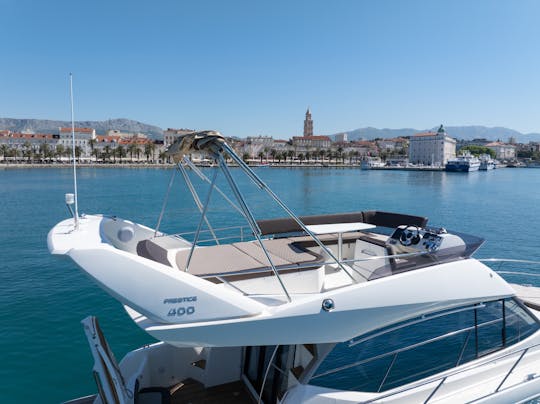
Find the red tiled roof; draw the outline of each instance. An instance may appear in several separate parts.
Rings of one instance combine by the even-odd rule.
[[[93,133],[94,130],[91,128],[85,128],[87,127],[79,128],[75,127],[75,132],[80,133]],[[71,132],[73,128],[69,127],[61,127],[60,130],[61,133]]]
[[[503,142],[492,142],[484,145],[487,147],[500,146],[511,146],[516,147],[513,145],[507,144]]]
[[[376,147],[376,144],[374,142],[366,141],[355,141],[354,144],[366,147]]]
[[[397,143],[400,143],[407,142],[407,139],[401,138],[392,138],[390,139],[383,139],[383,141],[386,140],[384,141],[389,141]]]
[[[144,138],[131,138],[129,139],[121,139],[120,138],[119,143],[125,145],[133,144],[142,145],[149,144],[153,143],[152,139]]]
[[[121,136],[107,136],[97,135],[96,137],[96,141],[99,142],[118,142],[121,138]]]
[[[29,134],[17,133],[13,133],[7,136],[14,138],[33,139],[50,139],[54,138],[52,134]]]

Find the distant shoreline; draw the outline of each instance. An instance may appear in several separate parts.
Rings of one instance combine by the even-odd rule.
[[[323,169],[332,168],[362,169],[360,164],[352,164],[309,162],[311,163],[279,163],[257,164],[250,164],[250,168],[319,168]],[[78,163],[76,167],[105,169],[110,168],[122,168],[139,169],[143,168],[170,169],[176,166],[172,163],[144,163]],[[37,169],[60,168],[71,169],[73,165],[65,163],[6,163],[0,162],[0,170],[19,169]],[[417,171],[436,172],[445,171],[444,167],[411,167],[389,166],[387,167],[373,167],[368,170],[397,171]],[[194,163],[199,167],[213,167],[207,163]],[[234,167],[237,164],[230,164]]]
[[[296,163],[272,163],[270,164],[248,164],[252,168],[356,168],[360,169],[361,168],[359,164],[338,164],[304,163],[300,164]],[[165,169],[174,168],[176,165],[172,163],[111,163],[100,164],[90,163],[77,163],[77,167],[92,168],[101,168],[105,169],[110,168],[152,168]],[[72,164],[52,163],[7,163],[9,164],[0,163],[0,169],[31,169],[35,168],[39,169],[56,168],[61,168],[72,169]],[[199,167],[212,167],[214,166],[207,163],[195,163],[194,164]],[[229,163],[229,166],[233,167],[238,165]]]

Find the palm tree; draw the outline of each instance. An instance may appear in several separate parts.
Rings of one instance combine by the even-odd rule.
[[[127,150],[130,154],[131,160],[132,163],[133,161],[133,154],[138,152],[138,146],[134,143],[130,143],[127,148]]]
[[[139,146],[140,145],[135,144],[135,150],[137,161],[140,161],[140,156],[141,150]]]
[[[9,148],[6,144],[2,144],[0,147],[0,150],[2,154],[4,162],[5,162],[6,158],[6,154],[8,153]]]
[[[118,145],[116,149],[116,153],[120,160],[121,163],[122,161],[122,160],[127,154],[125,149],[122,145]]]
[[[81,159],[80,158],[82,154],[82,148],[80,146],[76,146],[75,149],[75,155],[77,159]]]
[[[263,159],[264,155],[264,154],[261,150],[258,154],[258,156],[260,159],[260,163],[262,164]]]
[[[278,153],[276,149],[271,149],[270,154],[272,157],[273,162],[275,162],[275,159]]]
[[[91,154],[95,156],[95,161],[97,162],[99,155],[99,150],[97,149],[93,149],[91,153]]]
[[[23,145],[24,148],[23,153],[23,157],[27,157],[28,161],[28,163],[30,163],[34,153],[33,149],[30,143],[31,142],[26,141]]]
[[[52,156],[52,152],[49,145],[46,143],[41,143],[39,147],[40,154],[41,154],[44,159],[51,158]]]
[[[289,150],[288,149],[287,154],[291,161],[292,161],[295,156],[295,151],[293,150]]]
[[[103,150],[102,157],[104,164],[105,162],[105,160],[109,160],[111,155],[111,147],[108,145],[106,145]]]
[[[64,154],[65,152],[65,148],[63,144],[57,144],[55,149],[56,151],[56,156],[61,158]]]
[[[146,143],[145,145],[144,152],[145,156],[146,154],[147,162],[149,161],[149,157],[152,156],[152,162],[154,159],[155,144],[152,142],[150,143]]]
[[[327,149],[325,153],[327,158],[330,163],[333,156],[332,150],[331,149]]]
[[[94,150],[95,142],[96,144],[96,139],[91,138],[89,141],[89,143],[91,150],[91,154],[93,154]]]
[[[70,158],[71,158],[72,154],[72,148],[69,146],[68,145],[65,149],[65,155]]]
[[[342,159],[342,163],[344,162],[343,149],[340,145],[337,150],[337,154],[338,158],[341,158]]]

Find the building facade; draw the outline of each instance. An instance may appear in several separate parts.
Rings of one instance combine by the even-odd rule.
[[[330,148],[332,144],[331,139],[327,136],[305,136],[299,137],[294,136],[296,137],[292,137],[292,147],[298,147],[306,149],[317,148]]]
[[[511,144],[507,144],[502,142],[494,142],[484,145],[494,151],[496,155],[496,159],[501,160],[514,160],[516,157],[516,146]]]
[[[96,139],[96,134],[95,129],[89,128],[74,128],[75,146],[76,148],[79,147],[82,157],[86,157],[90,156],[92,151],[93,145]],[[59,127],[59,139],[58,144],[60,144],[66,149],[73,147],[72,131],[72,127]]]
[[[44,134],[16,133],[8,131],[3,131],[0,135],[0,144],[4,145],[8,148],[13,149],[16,153],[21,155],[22,153],[30,150],[34,152],[37,152],[44,149],[45,147],[50,150],[55,151],[59,140],[59,136],[55,134]]]
[[[175,142],[177,138],[186,134],[192,133],[195,131],[191,129],[186,129],[184,128],[180,129],[168,128],[167,130],[162,133],[164,133],[164,137],[163,142],[165,148],[169,147],[171,145]]]
[[[456,140],[448,136],[443,126],[441,125],[437,132],[429,132],[421,133],[411,136],[409,143],[409,162],[413,164],[420,164],[430,166],[444,166],[448,160],[455,157],[456,153]]]

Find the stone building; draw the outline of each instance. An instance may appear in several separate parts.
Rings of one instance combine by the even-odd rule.
[[[187,134],[192,133],[195,131],[191,129],[183,129],[185,128],[179,129],[169,128],[164,132],[164,136],[163,143],[165,148],[169,147],[170,145],[174,143],[177,138],[181,136]]]
[[[409,143],[409,162],[413,164],[420,164],[430,166],[444,166],[448,160],[455,157],[456,153],[456,140],[448,136],[442,124],[436,132],[429,132],[421,133],[411,136]]]
[[[484,145],[494,151],[496,155],[496,159],[501,160],[514,160],[516,157],[516,146],[511,144],[507,144],[502,142],[492,142]]]
[[[75,146],[80,148],[81,152],[81,157],[90,157],[92,149],[91,144],[91,140],[93,143],[96,139],[96,134],[95,129],[89,128],[74,128]],[[59,127],[59,137],[58,144],[64,145],[62,146],[67,149],[73,147],[72,132],[72,127]]]

